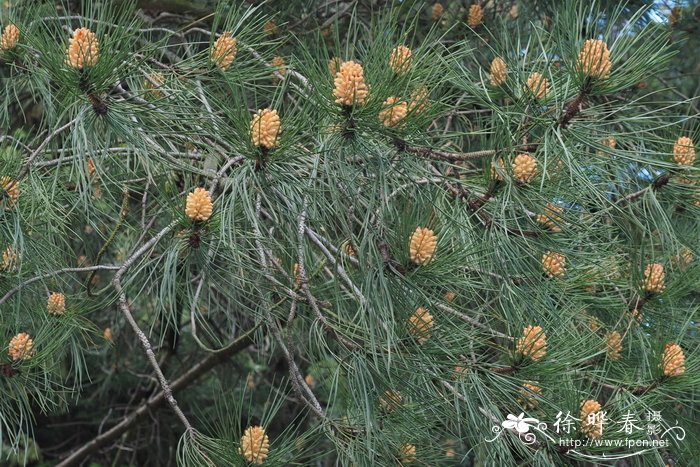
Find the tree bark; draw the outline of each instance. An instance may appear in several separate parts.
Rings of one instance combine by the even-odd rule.
[[[143,403],[122,421],[107,431],[99,435],[72,453],[56,466],[60,467],[78,466],[86,458],[104,446],[118,438],[140,419],[161,405],[166,401],[165,394],[162,390]],[[257,329],[256,327],[233,342],[227,347],[217,353],[211,354],[202,360],[181,376],[172,382],[170,386],[171,391],[175,393],[187,387],[210,370],[253,343],[252,336]]]

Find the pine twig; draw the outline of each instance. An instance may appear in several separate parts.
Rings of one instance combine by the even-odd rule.
[[[513,340],[512,337],[491,328],[483,324],[474,318],[468,316],[446,305],[442,304],[438,304],[437,307],[442,310],[478,328],[488,332],[497,337],[509,340]]]
[[[64,131],[70,128],[75,123],[77,119],[74,119],[66,124],[56,129],[46,137],[40,145],[31,153],[23,166],[17,176],[15,180],[19,180],[23,178],[28,174],[35,159],[48,144],[58,135]]]
[[[142,403],[142,404],[128,415],[123,421],[96,437],[73,452],[56,466],[61,467],[79,466],[86,458],[104,446],[119,438],[124,433],[130,429],[137,421],[149,415],[166,401],[166,392],[162,390]],[[237,339],[228,346],[217,353],[211,354],[201,360],[169,385],[172,394],[179,392],[193,383],[202,376],[212,369],[246,348],[253,343],[252,337],[259,327],[256,327]]]
[[[480,159],[496,155],[496,150],[485,150],[463,153],[454,153],[438,151],[427,147],[418,147],[409,145],[407,142],[399,139],[395,139],[394,144],[398,150],[428,158],[451,162],[461,162]]]
[[[114,240],[123,225],[128,213],[129,193],[128,187],[125,185],[123,188],[123,198],[119,218],[117,223],[110,236],[99,251],[94,262],[97,263],[101,262],[102,257]],[[86,291],[88,296],[92,296],[92,281],[97,271],[92,271],[86,282]]]
[[[118,270],[122,267],[119,265],[99,265],[95,266],[70,268],[65,268],[37,276],[34,277],[22,282],[6,293],[0,300],[0,305],[2,305],[23,288],[41,280],[61,274],[72,273],[76,273],[96,271],[113,271]]]
[[[616,203],[617,205],[622,206],[630,202],[634,201],[642,196],[650,190],[656,191],[660,189],[669,183],[671,176],[670,174],[664,174],[654,179],[650,185],[639,190],[624,197],[619,199]]]
[[[591,90],[592,83],[592,79],[589,75],[585,80],[576,98],[567,105],[557,122],[557,126],[566,129],[573,119],[581,113],[586,99]]]
[[[297,234],[298,240],[298,249],[297,253],[299,269],[299,274],[302,290],[306,296],[309,304],[317,318],[325,328],[333,333],[343,345],[349,348],[356,348],[355,343],[348,339],[335,329],[321,311],[315,297],[311,292],[306,271],[304,255],[304,241],[306,230],[306,219],[309,200],[308,194],[304,199],[302,211],[300,214]]]

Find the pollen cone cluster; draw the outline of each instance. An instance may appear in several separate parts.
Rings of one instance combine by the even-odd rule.
[[[509,10],[509,15],[511,18],[512,19],[516,19],[519,15],[519,7],[517,3],[514,3],[511,7],[510,12]]]
[[[352,257],[356,257],[357,253],[354,246],[353,245],[350,241],[346,242],[345,242],[342,248],[343,252],[348,256]]]
[[[444,12],[444,8],[442,4],[438,2],[437,2],[432,5],[431,10],[432,21],[439,21],[441,18]]]
[[[0,264],[0,271],[12,271],[18,262],[18,255],[16,251],[11,247],[7,247],[3,252],[2,257],[2,261]]]
[[[528,154],[518,154],[515,158],[512,164],[512,170],[514,178],[521,183],[525,184],[531,182],[538,174],[538,169],[537,160],[532,156]]]
[[[2,191],[0,198],[4,203],[6,209],[12,208],[18,200],[20,194],[20,190],[19,183],[13,180],[8,176],[2,176],[0,179],[0,188]]]
[[[451,459],[455,457],[457,453],[456,454],[455,447],[455,440],[451,439],[449,439],[445,441],[444,445],[445,447],[444,456]]]
[[[499,169],[502,173],[505,169],[505,165],[503,159],[499,158],[496,162],[492,162],[490,170],[491,179],[498,181],[503,181],[503,177],[499,171]],[[498,165],[498,170],[497,168]]]
[[[529,325],[523,329],[523,333],[522,337],[518,339],[516,346],[516,351],[526,357],[528,357],[534,361],[540,360],[542,358],[546,355],[547,347],[546,335],[545,334],[540,326],[533,326]]]
[[[66,64],[76,69],[82,69],[96,65],[99,55],[99,44],[96,36],[89,28],[79,28],[74,31],[73,35],[70,39],[66,55]]]
[[[211,61],[219,68],[224,71],[228,69],[235,58],[237,51],[237,40],[233,38],[230,32],[224,32],[215,42],[211,51]]]
[[[673,159],[677,164],[682,165],[692,165],[694,161],[696,156],[693,141],[690,137],[680,137],[674,145],[673,150]]]
[[[295,280],[295,282],[297,286],[301,284],[301,278],[300,267],[299,263],[295,262],[292,267],[292,274]]]
[[[263,25],[263,31],[266,35],[270,36],[274,36],[278,31],[278,27],[276,23],[274,21],[270,20]]]
[[[13,49],[18,44],[20,36],[20,30],[16,25],[12,24],[8,24],[4,29],[2,34],[0,38],[0,49],[5,51]]]
[[[341,64],[339,70],[335,75],[333,96],[336,98],[335,102],[343,106],[362,105],[365,103],[368,93],[368,88],[365,81],[363,67],[359,63],[352,61],[346,61]]]
[[[549,89],[549,83],[548,79],[538,72],[534,72],[528,77],[526,85],[527,88],[531,94],[540,99],[543,99],[547,97]]]
[[[280,75],[285,76],[287,72],[287,69],[285,61],[283,57],[281,56],[276,56],[271,60],[271,64],[274,68]]]
[[[603,139],[601,142],[603,145],[608,147],[615,150],[617,142],[615,138],[613,137],[610,137]]]
[[[328,70],[331,76],[335,76],[339,71],[342,63],[341,59],[338,57],[334,57],[329,60],[328,65]]]
[[[536,221],[545,228],[553,232],[561,232],[561,228],[562,220],[561,215],[563,212],[563,208],[552,203],[548,203],[545,208],[543,213],[537,215]]]
[[[404,119],[408,111],[408,104],[404,101],[399,101],[399,98],[395,96],[390,96],[384,103],[384,109],[379,112],[379,119],[385,127],[395,127]]]
[[[613,150],[616,148],[617,140],[613,137],[609,137],[601,140],[601,144],[604,146]],[[600,156],[601,156],[605,155],[607,151],[600,150],[596,153]]]
[[[471,28],[475,28],[479,26],[482,22],[483,18],[483,10],[481,6],[476,4],[470,6],[468,14],[467,23]]]
[[[606,349],[607,355],[609,359],[613,360],[617,360],[620,358],[622,350],[622,338],[621,334],[617,331],[612,331],[605,334]]]
[[[66,309],[65,304],[65,298],[64,294],[55,292],[49,295],[47,302],[47,312],[51,315],[58,316],[64,314]]]
[[[410,334],[421,344],[425,343],[431,336],[431,330],[434,324],[433,318],[432,314],[428,312],[428,310],[420,306],[409,318],[408,323],[408,329]]]
[[[267,149],[271,149],[276,147],[281,125],[281,121],[276,111],[268,108],[259,110],[251,121],[250,127],[252,144],[255,146],[261,146]]]
[[[454,366],[454,372],[457,378],[461,378],[465,376],[469,373],[470,370],[468,365],[469,364],[465,363],[463,364],[459,364]]]
[[[438,237],[432,230],[424,227],[418,227],[411,236],[409,243],[409,253],[411,261],[419,265],[423,265],[429,262],[434,256],[437,246]]]
[[[416,460],[416,447],[412,444],[406,443],[401,446],[399,453],[399,458],[402,465],[408,465],[413,464]]]
[[[686,247],[682,247],[678,254],[673,257],[674,262],[681,271],[685,271],[693,260],[694,257],[692,251]]]
[[[678,344],[672,343],[666,343],[662,356],[661,365],[660,365],[664,375],[670,377],[675,377],[684,374],[685,370],[685,357],[682,349]]]
[[[411,49],[403,45],[400,45],[391,50],[389,61],[389,65],[396,74],[401,75],[406,73],[410,70],[412,63],[412,53]]]
[[[492,86],[496,87],[500,86],[506,82],[507,76],[507,66],[504,60],[499,57],[497,57],[492,60],[490,67],[490,82]]]
[[[32,357],[34,348],[34,343],[29,334],[27,333],[23,332],[14,336],[10,341],[8,349],[8,354],[13,361],[22,360],[27,360]]]
[[[673,27],[677,26],[681,20],[682,16],[682,7],[680,6],[674,6],[672,8],[668,18],[669,26]]]
[[[638,309],[634,309],[625,313],[626,318],[632,323],[630,324],[635,324],[639,325],[641,322],[643,317],[641,313]]]
[[[396,390],[386,390],[380,398],[380,405],[385,412],[392,412],[397,409],[402,405],[403,401],[403,396],[400,391]]]
[[[582,403],[580,412],[581,430],[585,435],[592,439],[598,439],[602,437],[603,424],[604,420],[601,404],[594,400],[586,400]]]
[[[559,278],[564,276],[566,271],[566,257],[564,254],[556,252],[549,251],[544,253],[541,260],[543,271],[548,277],[552,278],[556,277]]]
[[[428,99],[429,91],[426,86],[420,86],[411,93],[410,100],[408,104],[408,112],[419,113],[423,112],[427,107],[429,103]]]
[[[159,72],[153,72],[145,81],[145,87],[148,91],[151,96],[155,98],[162,98],[164,95],[162,91],[158,88],[161,88],[165,82],[165,78],[163,74]]]
[[[253,426],[246,429],[241,439],[241,446],[239,450],[240,454],[244,456],[247,461],[255,465],[262,465],[268,456],[269,452],[269,439],[263,428],[259,426]]]
[[[519,399],[521,403],[524,407],[529,409],[533,409],[537,407],[539,402],[537,398],[542,392],[542,388],[532,381],[527,381],[523,383],[522,388],[520,392]]]
[[[87,173],[89,178],[93,178],[95,176],[96,172],[96,166],[94,161],[91,157],[86,160],[86,167]]]
[[[646,292],[653,293],[661,293],[665,288],[665,274],[663,265],[657,263],[653,263],[646,266],[644,273],[644,278],[643,287]]]
[[[582,315],[587,318],[589,328],[594,332],[597,332],[600,328],[601,327],[600,322],[597,317],[589,315],[587,311],[583,310]]]
[[[209,219],[213,210],[213,204],[209,193],[205,188],[198,187],[190,193],[187,196],[185,211],[186,215],[191,219],[197,221],[205,221]]]
[[[610,54],[606,43],[601,40],[594,39],[590,39],[585,41],[578,57],[578,68],[587,76],[594,78],[604,79],[608,77],[610,73],[612,65],[610,58]]]
[[[545,29],[549,30],[552,26],[552,18],[548,15],[545,14],[542,18],[542,25]]]

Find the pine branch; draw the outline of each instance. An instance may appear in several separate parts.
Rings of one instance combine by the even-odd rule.
[[[175,225],[173,222],[139,250],[131,257],[125,261],[124,265],[119,269],[112,280],[112,284],[117,294],[118,307],[137,336],[158,379],[164,393],[164,396],[173,411],[185,426],[186,432],[191,433],[193,429],[192,425],[179,407],[177,402],[173,395],[168,382],[157,361],[151,344],[148,338],[134,319],[127,301],[127,297],[121,283],[121,278],[131,265],[146,251],[151,248],[166,234],[173,229]]]
[[[484,324],[480,322],[476,319],[468,316],[444,304],[438,304],[437,307],[442,310],[447,312],[460,319],[497,337],[508,340],[513,340],[513,337],[509,336],[491,328]]]
[[[401,151],[417,155],[431,159],[435,159],[450,162],[460,162],[476,160],[496,155],[497,151],[493,150],[486,150],[463,153],[454,153],[438,151],[431,148],[423,147],[418,147],[409,145],[405,141],[398,139],[394,139],[394,144],[399,151]]]
[[[326,420],[326,415],[320,403],[304,379],[295,361],[292,353],[283,339],[278,325],[272,316],[268,312],[268,327],[277,341],[281,349],[287,362],[291,381],[294,388],[297,394],[304,403],[321,419]]]
[[[557,122],[557,126],[563,128],[567,128],[571,121],[582,112],[585,100],[590,92],[592,81],[591,77],[587,77],[579,93],[575,99],[568,104]]]
[[[47,136],[42,142],[29,156],[15,179],[18,181],[25,177],[29,172],[35,159],[48,144],[57,136],[64,131],[72,127],[75,124],[76,120],[75,118],[66,124],[56,129]]]
[[[487,229],[500,228],[504,230],[509,235],[521,237],[538,237],[540,232],[518,229],[514,229],[506,226],[502,226],[494,222],[493,218],[486,212],[482,208],[484,205],[492,196],[491,191],[487,192],[485,196],[481,197],[473,195],[471,191],[464,187],[447,182],[443,182],[447,190],[456,198],[464,202],[472,212],[474,212],[480,220],[482,225]]]
[[[667,185],[671,178],[671,174],[665,174],[658,177],[648,186],[628,195],[620,199],[615,203],[621,207],[628,203],[636,200],[642,196],[650,190],[656,191]]]
[[[114,240],[124,224],[128,212],[129,196],[129,191],[126,185],[122,188],[123,196],[123,200],[118,221],[111,234],[98,252],[94,261],[96,263],[100,262],[104,253],[105,253]],[[93,271],[88,277],[86,284],[86,292],[88,296],[92,296],[91,288],[92,286],[92,281],[97,271]]]
[[[0,300],[0,305],[2,305],[23,288],[28,286],[38,281],[62,274],[98,271],[114,271],[118,270],[123,266],[115,265],[98,265],[96,266],[69,268],[65,268],[37,276],[24,281],[19,284],[6,293]]]
[[[167,400],[166,392],[162,389],[158,393],[151,397],[128,415],[123,421],[91,440],[69,455],[56,466],[61,467],[68,467],[81,465],[83,461],[103,447],[111,443],[117,439],[141,419],[151,414]],[[202,359],[170,384],[171,393],[174,394],[186,388],[212,369],[226,361],[252,344],[254,334],[259,330],[257,326],[239,337],[225,348]]]
[[[356,346],[354,342],[345,337],[330,324],[321,311],[319,307],[316,299],[311,292],[306,271],[304,253],[304,242],[306,231],[306,219],[309,200],[309,196],[305,194],[302,210],[300,214],[297,233],[297,242],[298,240],[297,254],[299,270],[299,275],[302,289],[307,298],[308,302],[317,318],[327,330],[333,333],[339,341],[349,348],[353,348]],[[310,180],[310,185],[315,177],[315,170]]]

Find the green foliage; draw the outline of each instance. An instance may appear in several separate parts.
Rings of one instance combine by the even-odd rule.
[[[451,1],[437,20],[423,2],[274,2],[251,6],[240,1],[182,6],[182,2],[13,2],[0,6],[0,26],[15,23],[22,33],[16,48],[0,52],[0,255],[0,367],[0,457],[20,465],[43,460],[93,461],[100,465],[250,465],[240,449],[245,428],[262,425],[271,442],[265,465],[582,465],[621,455],[632,465],[690,465],[700,438],[697,311],[700,242],[698,169],[674,160],[674,145],[682,135],[700,141],[694,85],[682,49],[695,41],[692,5],[683,4],[681,19],[667,22],[665,8],[641,2],[485,2],[483,23],[472,28],[465,23],[470,5]],[[498,430],[509,415],[524,413],[552,425],[558,413],[578,415],[584,400],[598,400],[612,421],[656,411],[686,434],[661,448],[637,449],[593,445],[571,450],[537,430],[533,444],[512,429]],[[340,81],[327,67],[334,57],[361,63],[369,93],[363,105],[339,106],[333,93]],[[100,41],[98,62],[79,71],[65,60],[71,32],[88,27]],[[613,71],[605,80],[585,75],[578,56],[586,39],[600,39],[609,48]],[[273,148],[254,146],[250,124],[257,110],[276,109],[282,126]],[[418,226],[437,234],[437,251],[425,265],[413,262],[408,242]],[[202,186],[214,201],[211,218],[193,221],[185,212],[188,194]],[[519,345],[526,326],[540,326],[546,336],[546,355],[530,359]],[[236,55],[229,69],[219,68],[211,53],[223,31],[236,39]],[[685,358],[683,375],[664,375],[664,348],[679,343]],[[604,440],[653,442],[661,433],[619,431],[615,425],[605,429]],[[665,289],[658,294],[644,290],[646,269],[653,262],[664,266]],[[29,332],[35,346],[31,358],[12,360],[11,338]],[[388,58],[399,44],[412,49],[410,71],[397,74]],[[529,183],[515,177],[517,155],[531,155],[538,164]],[[547,278],[542,259],[553,252],[566,257],[563,276]],[[50,292],[65,293],[66,313],[56,317],[45,311]],[[533,71],[548,79],[548,94],[538,99],[526,84]],[[497,56],[507,64],[506,82],[493,86],[488,69]],[[392,100],[407,113],[395,126],[386,126],[381,116]],[[415,331],[416,309],[430,312],[429,328]],[[620,359],[607,348],[612,331],[622,337]],[[578,420],[571,438],[587,442]]]

